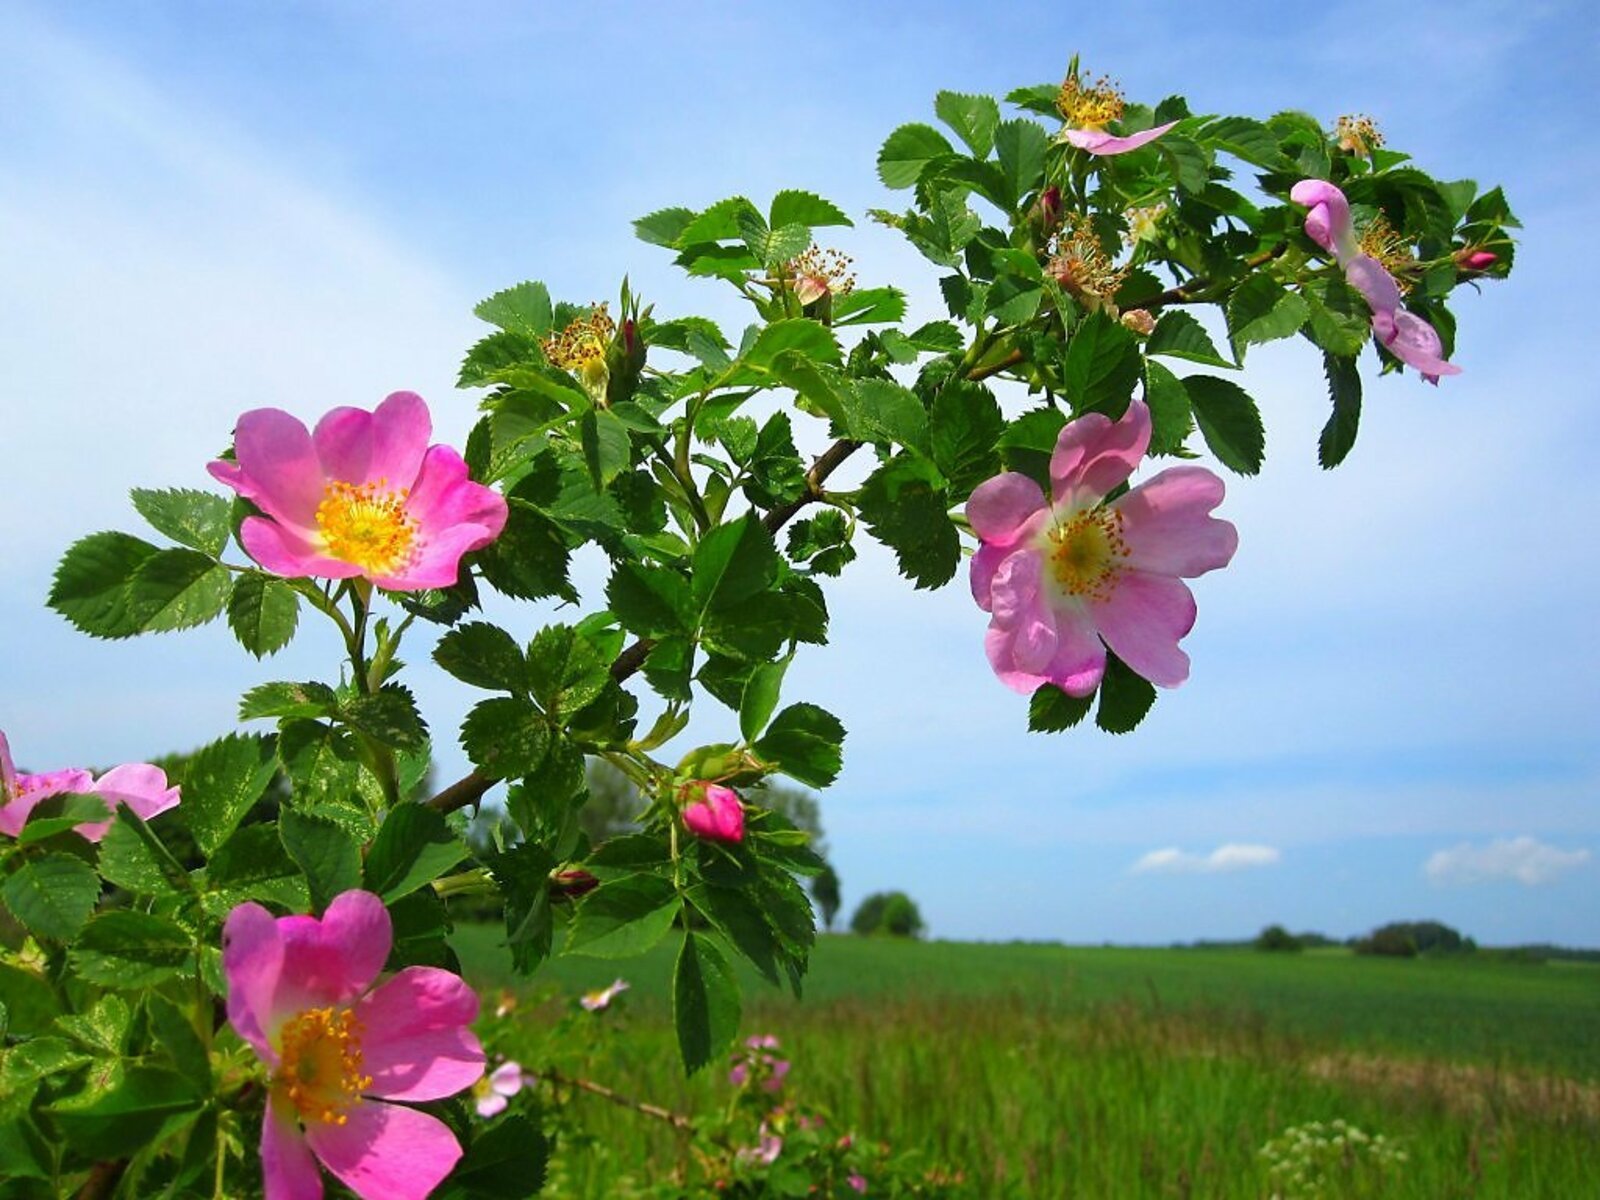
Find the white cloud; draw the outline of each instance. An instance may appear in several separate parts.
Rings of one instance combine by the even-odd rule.
[[[1228,843],[1219,846],[1208,854],[1203,855],[1171,847],[1151,851],[1140,858],[1131,868],[1131,873],[1209,873],[1228,872],[1274,865],[1281,860],[1281,852],[1274,847],[1256,844]]]
[[[1592,854],[1588,849],[1565,851],[1526,835],[1508,839],[1496,839],[1480,847],[1465,843],[1433,853],[1424,864],[1423,871],[1429,881],[1437,885],[1468,885],[1510,879],[1529,887],[1551,883],[1560,876],[1589,862]]]

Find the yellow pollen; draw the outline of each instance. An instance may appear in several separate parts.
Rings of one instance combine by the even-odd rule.
[[[1359,240],[1360,253],[1375,259],[1392,275],[1403,294],[1411,289],[1413,281],[1409,276],[1417,265],[1417,261],[1408,242],[1391,227],[1383,215],[1379,214],[1364,230]]]
[[[607,310],[609,305],[603,303],[593,307],[589,315],[572,321],[563,330],[544,339],[541,345],[546,357],[551,364],[574,373],[589,391],[603,390],[608,376],[606,361],[607,352],[617,329]]]
[[[1046,268],[1065,290],[1084,303],[1090,311],[1111,303],[1131,268],[1126,266],[1119,268],[1113,265],[1087,218],[1080,214],[1073,216],[1071,226],[1057,235],[1052,256]]]
[[[835,249],[823,249],[813,245],[788,264],[788,271],[793,275],[796,295],[803,305],[812,303],[829,293],[842,296],[853,290],[857,279],[850,269],[853,262],[851,257]]]
[[[1110,122],[1121,118],[1125,107],[1123,95],[1113,81],[1104,75],[1090,86],[1073,74],[1063,81],[1056,99],[1056,108],[1068,124],[1082,129],[1098,129]]]
[[[1359,156],[1366,156],[1384,144],[1384,139],[1372,118],[1365,115],[1346,115],[1338,118],[1335,130],[1335,138],[1340,149]]]
[[[410,489],[389,490],[386,478],[359,485],[337,481],[328,483],[316,512],[316,523],[328,555],[352,563],[370,573],[389,573],[405,565],[414,555],[418,524],[405,511]]]
[[[1115,509],[1100,508],[1080,512],[1054,527],[1047,535],[1053,546],[1050,556],[1054,577],[1063,592],[1070,596],[1102,601],[1108,599],[1115,589],[1122,570],[1122,562],[1130,553],[1122,535],[1123,515]]]
[[[330,1007],[304,1011],[285,1024],[280,1036],[280,1066],[272,1082],[273,1094],[292,1105],[304,1121],[344,1125],[347,1121],[346,1111],[374,1081],[362,1072],[360,1038],[363,1029],[351,1010]]]

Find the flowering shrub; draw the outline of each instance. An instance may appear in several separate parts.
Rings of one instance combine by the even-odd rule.
[[[530,976],[552,952],[619,960],[673,942],[673,1021],[686,1070],[722,1063],[741,1026],[735,960],[799,993],[816,928],[800,879],[824,869],[802,831],[751,798],[769,774],[825,789],[840,773],[845,730],[832,713],[786,694],[788,665],[828,640],[828,586],[872,537],[917,589],[945,586],[971,554],[974,656],[981,638],[1003,683],[1027,694],[1031,729],[1130,731],[1192,668],[1179,644],[1196,617],[1186,579],[1226,566],[1238,542],[1216,473],[1182,464],[1133,479],[1149,460],[1210,456],[1241,477],[1261,470],[1266,431],[1240,374],[1251,346],[1301,336],[1320,354],[1332,408],[1317,453],[1332,468],[1354,448],[1368,343],[1384,371],[1455,371],[1453,290],[1510,272],[1516,223],[1501,191],[1438,181],[1382,141],[1370,120],[1198,115],[1176,95],[1151,108],[1072,68],[1064,79],[995,98],[940,92],[932,124],[902,125],[883,142],[877,173],[909,206],[872,212],[936,266],[948,317],[908,328],[904,290],[816,241],[851,217],[804,189],[650,212],[634,229],[690,275],[733,288],[753,318],[733,336],[702,316],[658,314],[623,283],[616,306],[557,303],[537,281],[502,290],[474,310],[489,328],[459,369],[480,414],[463,448],[433,445],[429,406],[409,391],[323,415],[246,411],[210,474],[230,491],[135,490],[132,505],[163,541],[107,530],[66,550],[48,604],[89,636],[122,639],[226,620],[243,649],[264,660],[293,640],[305,613],[332,623],[345,653],[317,679],[264,681],[241,697],[235,731],[174,765],[20,774],[2,745],[0,1150],[9,1196],[320,1196],[324,1168],[360,1196],[524,1197],[563,1127],[547,1100],[578,1084],[523,1057],[489,1063],[467,1026],[479,1010],[448,941],[456,898],[496,906],[515,970]],[[739,1091],[726,1124],[696,1131],[707,1187],[723,1195],[956,1195],[963,1182],[861,1143],[797,1103],[775,1047],[751,1044],[729,1070]],[[401,675],[427,629],[433,665],[482,693],[458,733],[471,773],[424,795],[435,737]],[[593,757],[623,773],[645,800],[633,831],[591,844],[581,823]],[[476,615],[482,593],[574,606],[569,622],[504,627]],[[466,841],[468,813],[503,783],[507,818],[491,845]],[[579,546],[594,546],[610,565],[603,595],[579,596],[568,567]],[[563,1032],[615,1021],[620,980],[562,1017]],[[692,707],[710,704],[724,740],[683,746]],[[809,462],[796,447],[800,425],[831,440]],[[838,489],[833,474],[852,458],[864,468],[859,487]]]

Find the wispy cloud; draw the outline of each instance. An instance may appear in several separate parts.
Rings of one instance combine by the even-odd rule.
[[[1588,863],[1592,856],[1588,849],[1565,851],[1526,835],[1508,839],[1496,839],[1480,847],[1467,842],[1431,854],[1422,870],[1431,883],[1442,886],[1461,886],[1509,880],[1531,887],[1549,884],[1561,876]]]
[[[1229,872],[1275,865],[1281,860],[1281,852],[1274,847],[1258,844],[1226,843],[1203,855],[1172,847],[1153,850],[1141,857],[1130,869],[1132,873],[1141,874],[1151,873],[1184,874]]]

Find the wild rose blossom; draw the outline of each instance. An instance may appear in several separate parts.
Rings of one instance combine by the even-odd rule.
[[[125,805],[145,821],[176,806],[180,801],[180,788],[169,787],[164,771],[151,764],[126,764],[113,768],[96,780],[90,771],[76,768],[36,774],[17,773],[5,734],[0,731],[0,833],[17,838],[35,807],[47,798],[67,794],[92,794],[103,800],[108,812],[107,820],[82,822],[73,829],[89,841],[98,844],[110,827],[111,817],[119,805]]]
[[[1072,74],[1063,82],[1056,99],[1056,108],[1068,126],[1062,131],[1061,138],[1077,148],[1096,156],[1117,155],[1137,149],[1158,138],[1178,123],[1173,121],[1126,136],[1111,135],[1103,128],[1112,121],[1120,120],[1125,110],[1125,101],[1119,89],[1106,76],[1089,85],[1078,74]]]
[[[779,1039],[773,1034],[750,1036],[746,1041],[747,1053],[734,1064],[729,1072],[729,1081],[732,1086],[743,1087],[750,1078],[753,1069],[760,1068],[764,1077],[761,1082],[762,1089],[773,1094],[780,1091],[792,1063],[766,1051],[775,1051],[780,1047]]]
[[[1212,471],[1196,466],[1171,467],[1107,504],[1103,497],[1128,479],[1148,447],[1152,427],[1147,406],[1135,400],[1118,422],[1092,412],[1066,424],[1050,460],[1051,496],[1025,474],[1005,473],[978,485],[967,502],[966,515],[981,541],[971,565],[971,590],[980,607],[991,614],[985,652],[1002,683],[1026,694],[1049,682],[1076,698],[1091,694],[1104,676],[1107,645],[1136,673],[1159,686],[1175,687],[1188,677],[1189,659],[1177,644],[1193,627],[1197,607],[1183,579],[1228,565],[1238,544],[1233,524],[1207,515],[1224,499],[1224,484]]]
[[[508,1107],[509,1099],[519,1093],[528,1082],[519,1063],[513,1060],[508,1060],[473,1085],[476,1112],[482,1118],[487,1119],[496,1116]]]
[[[1437,384],[1439,376],[1461,374],[1461,368],[1444,360],[1442,340],[1429,322],[1404,308],[1399,283],[1376,257],[1363,253],[1354,232],[1348,200],[1340,188],[1324,180],[1306,179],[1296,184],[1290,192],[1291,201],[1309,207],[1303,228],[1315,243],[1333,256],[1351,286],[1363,296],[1372,312],[1371,325],[1376,340],[1402,362],[1418,371],[1426,381]]]
[[[855,1191],[860,1194],[865,1194],[867,1190],[867,1179],[858,1173],[851,1173],[847,1179],[847,1184]]]
[[[697,836],[708,840],[735,843],[742,842],[744,835],[745,815],[738,793],[724,785],[700,782],[687,785],[685,795],[695,795],[699,798],[683,807],[682,817],[685,827]]]
[[[320,1200],[324,1192],[317,1161],[363,1200],[424,1200],[452,1169],[463,1153],[449,1127],[433,1116],[393,1102],[443,1099],[470,1087],[483,1076],[486,1056],[469,1026],[478,1014],[478,997],[458,976],[437,968],[412,966],[374,987],[392,946],[392,922],[380,898],[369,892],[353,889],[335,898],[321,919],[299,915],[276,918],[253,901],[234,907],[224,926],[223,968],[228,982],[228,1021],[268,1067],[270,1084],[260,1143],[266,1200]]]
[[[310,432],[292,414],[273,408],[251,410],[240,417],[235,430],[235,461],[213,461],[210,474],[256,505],[264,515],[245,518],[239,535],[246,552],[265,570],[284,577],[364,578],[381,588],[400,592],[449,587],[457,582],[462,555],[488,545],[501,533],[508,516],[507,503],[496,491],[469,480],[467,466],[454,448],[429,444],[433,425],[426,403],[413,392],[395,392],[370,412],[349,406],[332,410]]]
[[[581,996],[579,1002],[581,1007],[590,1012],[602,1011],[608,1008],[621,993],[629,990],[630,986],[627,981],[619,977],[610,985],[604,988],[589,992]]]

